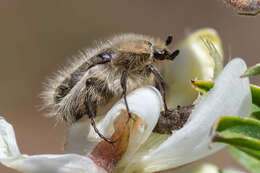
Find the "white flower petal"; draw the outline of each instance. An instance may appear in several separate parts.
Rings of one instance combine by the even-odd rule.
[[[67,128],[66,133],[64,144],[64,152],[67,153],[75,153],[85,155],[91,151],[92,151],[94,147],[97,143],[97,141],[91,141],[88,137],[90,130],[90,121],[88,117],[84,117],[84,119],[77,122],[73,124]]]
[[[249,80],[246,78],[241,80],[240,76],[246,69],[246,65],[242,59],[234,59],[227,65],[216,81],[214,87],[201,101],[196,107],[191,116],[191,120],[181,129],[177,131],[156,149],[149,154],[143,157],[139,162],[143,162],[145,168],[145,172],[152,172],[165,169],[173,168],[196,160],[215,152],[224,147],[224,144],[214,144],[212,149],[208,149],[209,136],[210,130],[215,120],[222,115],[243,116],[249,115],[251,104],[251,93],[249,87]]]
[[[142,119],[142,129],[140,126],[138,133],[133,134],[130,138],[127,150],[120,162],[118,167],[124,167],[120,168],[118,172],[122,172],[122,171],[130,162],[140,147],[148,138],[152,132],[157,123],[161,110],[163,103],[162,98],[159,91],[153,87],[149,87],[147,88],[141,88],[134,91],[127,96],[127,101],[129,105],[130,112],[136,115]],[[122,98],[108,113],[102,123],[100,129],[106,136],[110,136],[114,131],[112,125],[114,120],[119,114],[121,110],[126,110],[125,103]]]
[[[130,137],[127,149],[123,156],[118,164],[111,166],[117,166],[116,170],[117,169],[123,170],[128,163],[141,145],[145,142],[152,132],[158,120],[162,106],[163,102],[159,91],[153,87],[148,87],[144,88],[141,88],[134,91],[127,95],[127,100],[129,107],[130,111],[133,115],[137,115],[142,121],[141,125],[138,128],[138,132],[130,133]],[[93,153],[100,151],[96,147],[103,141],[94,131],[92,127],[91,127],[89,132],[89,122],[86,118],[85,120],[78,123],[68,129],[67,138],[65,148],[67,152],[76,152],[81,154],[88,155],[94,160],[104,165],[111,165],[101,158],[103,157]],[[99,122],[97,126],[101,134],[107,137],[111,137],[114,132],[114,123],[118,116],[122,115],[122,111],[126,111],[125,101],[122,99],[116,103],[106,115],[104,119]],[[108,147],[106,149],[106,153],[110,153],[108,150],[112,149]]]
[[[104,169],[97,166],[90,158],[74,154],[56,155],[36,155],[32,156],[24,155],[20,154],[20,152],[16,142],[15,135],[12,125],[5,121],[4,118],[0,117],[0,162],[4,165],[25,173],[73,173],[108,173]]]
[[[156,124],[158,120],[162,105],[163,102],[159,91],[153,87],[148,87],[146,88],[141,88],[137,89],[128,95],[127,96],[127,101],[129,106],[130,112],[139,116],[147,125],[147,132],[145,139],[149,136]],[[114,130],[113,129],[113,125],[112,125],[115,118],[119,115],[121,110],[126,110],[125,102],[122,98],[119,102],[114,105],[112,109],[108,112],[103,121],[100,125],[100,131],[105,134],[109,136],[111,136]]]
[[[219,168],[217,166],[210,164],[204,164],[202,165],[195,170],[194,173],[219,173]]]
[[[67,154],[63,155],[37,155],[31,156],[21,155],[15,159],[10,161],[9,161],[7,166],[15,169],[22,172],[27,173],[81,173],[107,173],[105,170],[95,165],[93,161],[89,158],[74,154]]]
[[[15,134],[13,128],[11,124],[7,123],[3,117],[0,117],[0,160],[6,159],[7,158],[11,158],[9,159],[15,158],[20,155],[20,152],[18,147],[17,146]]]

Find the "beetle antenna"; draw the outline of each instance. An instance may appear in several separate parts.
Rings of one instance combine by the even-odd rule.
[[[171,44],[173,39],[173,36],[168,36],[166,40],[165,45],[167,46]]]
[[[179,50],[176,50],[166,58],[169,60],[174,60],[176,56],[178,56],[180,52]]]

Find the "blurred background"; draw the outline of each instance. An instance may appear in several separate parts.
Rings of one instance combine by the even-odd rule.
[[[22,153],[33,154],[62,153],[62,147],[64,131],[64,124],[60,123],[56,124],[56,120],[44,117],[44,111],[38,111],[41,104],[39,95],[42,90],[42,84],[46,79],[65,63],[70,56],[76,53],[79,48],[91,46],[94,40],[101,39],[117,33],[133,32],[146,34],[158,37],[165,38],[169,34],[174,34],[174,43],[182,39],[190,32],[196,29],[207,27],[215,28],[223,40],[226,58],[228,54],[228,46],[232,46],[232,57],[238,56],[243,58],[250,67],[260,61],[260,48],[259,39],[260,17],[245,17],[237,16],[232,9],[228,8],[219,0],[183,0],[179,1],[169,0],[141,0],[101,1],[79,0],[75,1],[53,0],[36,1],[32,0],[23,1],[19,0],[1,0],[0,12],[0,111],[4,116],[14,127],[16,133],[18,144]],[[233,166],[241,169],[225,150],[203,160],[215,164],[221,168]],[[8,169],[0,165],[0,173],[17,173],[16,171]],[[252,82],[260,84],[256,77]]]

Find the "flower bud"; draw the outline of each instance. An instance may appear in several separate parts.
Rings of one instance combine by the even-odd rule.
[[[194,79],[207,80],[213,80],[223,68],[223,55],[222,44],[220,38],[214,29],[205,28],[197,31],[191,34],[184,40],[177,44],[176,49],[180,49],[180,53],[172,63],[165,64],[161,70],[164,77],[168,86],[168,91],[167,95],[168,103],[169,107],[174,107],[178,105],[188,105],[192,104],[197,97],[197,92],[190,86],[190,81]]]

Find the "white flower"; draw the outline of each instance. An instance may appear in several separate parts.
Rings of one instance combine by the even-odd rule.
[[[17,146],[14,132],[12,126],[6,122],[4,118],[0,118],[0,162],[4,165],[26,173],[106,173],[112,171],[116,173],[145,172],[154,172],[177,167],[192,162],[215,152],[224,147],[224,144],[214,144],[212,149],[208,149],[209,133],[214,122],[219,116],[223,115],[244,116],[250,114],[251,99],[251,95],[249,87],[249,80],[246,78],[241,79],[240,75],[246,70],[246,66],[243,60],[239,59],[235,59],[228,64],[216,80],[214,88],[198,103],[185,126],[181,129],[175,132],[171,136],[155,134],[151,133],[157,122],[162,105],[162,100],[158,91],[154,88],[150,87],[138,89],[127,96],[127,98],[131,111],[136,115],[135,120],[131,120],[126,124],[127,117],[124,103],[122,99],[108,112],[104,119],[100,122],[98,127],[103,134],[116,138],[121,135],[120,140],[113,146],[99,139],[96,134],[92,131],[87,120],[78,123],[68,129],[68,134],[66,139],[65,150],[72,154],[56,155],[38,155],[30,156],[21,154]],[[73,155],[71,152],[78,153]]]
[[[246,172],[242,172],[242,171],[231,168],[225,169],[223,170],[222,168],[220,172],[220,169],[214,165],[210,164],[204,164],[198,168],[193,172],[196,173],[217,173],[221,172],[225,173],[244,173]]]

